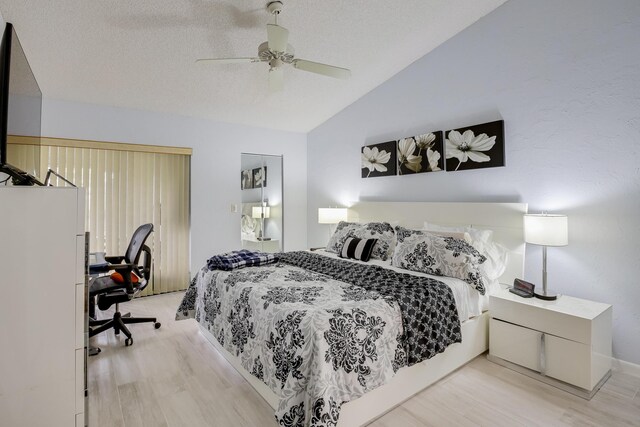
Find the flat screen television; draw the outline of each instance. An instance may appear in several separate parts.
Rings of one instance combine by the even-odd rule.
[[[16,33],[12,24],[7,22],[0,47],[0,172],[7,174],[11,178],[14,185],[43,185],[36,177],[11,165],[12,161],[8,155],[7,145],[10,138],[19,137],[31,145],[40,146],[41,130],[42,94]],[[35,156],[39,163],[39,155]]]

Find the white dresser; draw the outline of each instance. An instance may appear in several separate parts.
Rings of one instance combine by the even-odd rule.
[[[0,426],[84,426],[86,410],[86,276],[84,210],[84,193],[83,189],[43,187],[2,187],[0,194]]]
[[[504,290],[490,297],[490,352],[488,356],[490,360],[585,398],[590,399],[610,375],[612,343],[612,305],[562,295],[555,301],[546,301],[535,298],[523,298]]]

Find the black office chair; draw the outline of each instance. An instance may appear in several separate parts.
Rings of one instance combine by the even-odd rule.
[[[131,317],[129,313],[122,315],[119,310],[119,303],[130,301],[148,285],[151,274],[151,251],[145,244],[146,240],[153,231],[153,224],[144,224],[135,231],[124,256],[110,256],[104,257],[108,264],[99,268],[103,271],[114,271],[121,274],[122,281],[114,281],[113,274],[94,278],[90,281],[89,288],[90,299],[96,303],[90,310],[89,335],[91,337],[113,328],[117,336],[121,331],[126,335],[125,346],[133,345],[132,335],[126,325],[130,324],[151,322],[157,330],[161,325],[156,318],[150,318]],[[109,309],[115,303],[115,312],[112,319],[95,320],[95,305],[102,311]],[[96,273],[96,269],[91,269],[91,273]],[[142,263],[139,261],[144,253]]]

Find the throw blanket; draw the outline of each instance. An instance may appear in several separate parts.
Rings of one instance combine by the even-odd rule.
[[[220,255],[212,256],[207,262],[207,266],[209,270],[217,270],[230,271],[236,269],[247,267],[264,265],[277,262],[278,258],[276,254],[260,252],[253,252],[245,249],[237,251],[234,251]]]
[[[401,367],[421,361],[443,351],[450,343],[462,341],[460,326],[452,290],[437,280],[398,273],[379,267],[352,263],[306,252],[280,253],[280,263],[228,272],[203,268],[193,279],[177,312],[176,319],[193,317],[214,336],[223,347],[236,356],[244,368],[265,383],[281,399],[275,415],[281,426],[333,426],[337,424],[341,405],[389,381]]]

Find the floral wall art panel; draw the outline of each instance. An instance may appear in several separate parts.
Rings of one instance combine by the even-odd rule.
[[[265,166],[263,167],[253,169],[253,188],[257,188],[266,187],[267,185],[267,167]]]
[[[401,175],[440,171],[444,170],[443,131],[437,131],[400,139],[398,143],[397,155],[398,159],[398,174]]]
[[[362,178],[385,176],[391,176],[396,175],[397,159],[397,141],[391,141],[362,147],[361,154],[361,164]]]
[[[504,120],[497,121],[446,131],[445,134],[446,171],[453,171],[474,169],[505,166],[504,139]]]
[[[241,172],[241,189],[243,190],[248,189],[252,189],[253,187],[253,174],[252,170],[244,170],[242,171]]]

